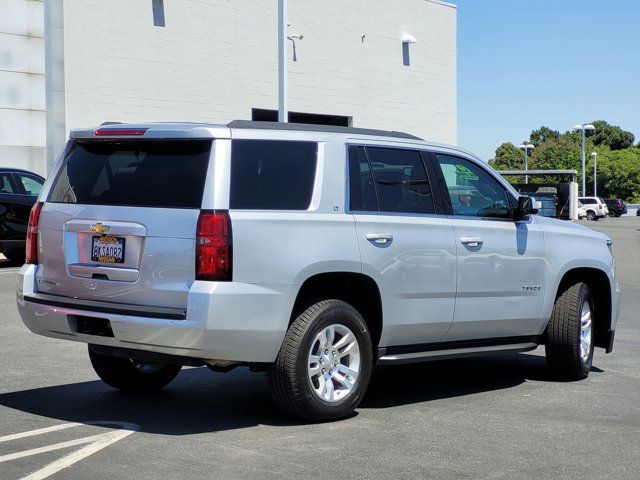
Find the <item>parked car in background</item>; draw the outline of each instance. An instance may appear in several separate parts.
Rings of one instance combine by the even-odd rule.
[[[577,211],[578,219],[581,219],[586,217],[587,213],[587,211],[585,207],[582,203],[578,202],[578,207]]]
[[[627,206],[623,200],[619,199],[603,199],[608,208],[609,212],[609,216],[614,217],[619,217],[622,215],[627,213]]]
[[[592,220],[596,221],[607,216],[608,214],[608,209],[605,203],[601,198],[597,197],[579,197],[578,201],[584,206],[585,210],[585,215],[588,220]]]
[[[9,168],[0,168],[0,251],[10,260],[23,261],[25,253],[25,245],[29,213],[39,194],[45,179],[34,173],[24,170]]]

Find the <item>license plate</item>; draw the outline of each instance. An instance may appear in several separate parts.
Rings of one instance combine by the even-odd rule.
[[[106,236],[94,236],[92,239],[92,250],[91,259],[96,262],[111,263],[124,263],[124,256],[125,238],[110,236]]]

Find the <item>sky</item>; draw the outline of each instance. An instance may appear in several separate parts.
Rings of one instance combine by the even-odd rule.
[[[448,0],[458,6],[458,144],[476,153],[486,160],[493,158],[495,150],[502,142],[510,141],[517,145],[529,137],[529,133],[542,125],[564,132],[576,124],[599,120],[605,120],[632,132],[640,139],[640,0]]]

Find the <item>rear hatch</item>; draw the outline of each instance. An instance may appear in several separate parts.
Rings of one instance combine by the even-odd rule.
[[[38,268],[35,286],[40,293],[85,300],[142,306],[186,308],[188,292],[195,276],[195,236],[212,144],[212,139],[165,140],[92,139],[72,141],[57,173],[40,215]]]

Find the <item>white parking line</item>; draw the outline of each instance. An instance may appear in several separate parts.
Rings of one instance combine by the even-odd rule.
[[[11,454],[0,456],[0,463],[17,459],[29,456],[61,449],[73,446],[89,443],[102,437],[106,434],[99,434],[90,436],[68,441],[31,449]]]
[[[39,435],[64,429],[70,428],[81,425],[83,425],[79,423],[68,423],[34,430],[11,435],[0,437],[0,443],[4,442],[23,438],[33,436]]]
[[[0,275],[14,274],[18,273],[20,269],[18,268],[14,268],[16,269],[1,269],[0,271]]]
[[[68,423],[0,437],[0,442],[4,442],[29,437],[80,426],[118,425],[120,429],[67,441],[0,456],[0,463],[78,445],[90,444],[65,456],[26,476],[21,480],[42,480],[97,452],[139,430],[139,426],[131,423],[114,421],[91,421],[83,423]]]

